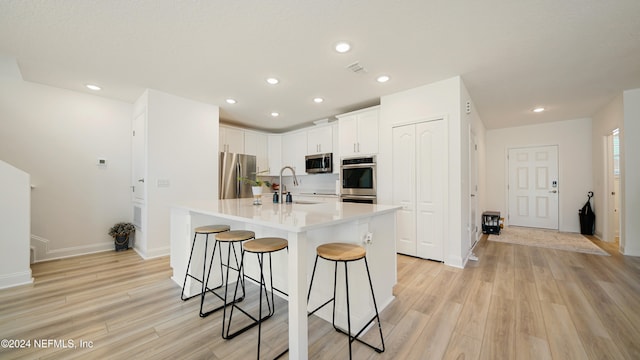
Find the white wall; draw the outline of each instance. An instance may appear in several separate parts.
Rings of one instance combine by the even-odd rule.
[[[508,205],[507,189],[508,177],[507,154],[509,148],[552,145],[558,145],[559,151],[559,231],[580,232],[578,211],[587,200],[587,192],[592,190],[592,152],[591,119],[586,118],[537,125],[491,130],[486,131],[486,206],[486,210],[500,211],[508,225],[507,213]]]
[[[449,164],[447,193],[445,197],[445,264],[458,267],[464,266],[470,241],[467,229],[469,220],[467,199],[462,197],[468,197],[468,146],[469,126],[480,127],[476,132],[480,139],[484,130],[479,116],[462,117],[465,100],[460,97],[470,98],[459,76],[391,95],[381,97],[380,132],[380,145],[378,159],[378,174],[390,174],[392,170],[392,129],[394,125],[412,123],[427,119],[446,118],[448,130],[448,148],[442,151],[448,153]],[[378,202],[383,203],[392,203],[392,176],[378,176]]]
[[[144,258],[169,255],[170,235],[170,207],[184,200],[216,200],[218,191],[218,172],[219,110],[217,106],[202,103],[168,94],[155,90],[147,90],[147,176],[145,180],[147,185],[147,225],[146,240],[142,247],[135,246]],[[167,187],[158,187],[158,180],[168,180],[171,185]]]
[[[30,237],[30,189],[29,174],[22,171],[3,161],[0,161],[0,177],[2,185],[0,189],[0,289],[25,284],[32,282],[30,266],[30,249],[29,245]]]
[[[31,182],[35,187],[31,192],[31,244],[36,246],[36,260],[49,259],[105,250],[113,248],[113,239],[106,233],[114,222],[131,219],[130,192],[130,154],[131,104],[90,95],[23,81],[14,59],[0,57],[0,158],[31,174]],[[106,158],[109,164],[103,168],[96,166],[97,158]]]
[[[626,255],[636,256],[640,256],[640,162],[637,157],[640,152],[640,110],[640,89],[628,90],[623,92],[624,112],[624,123],[621,138],[621,188],[622,192],[621,203],[621,221],[622,225],[621,232],[620,248],[622,253]]]
[[[471,231],[471,236],[463,237],[462,251],[469,250],[474,243],[473,234],[471,227],[469,210],[470,204],[470,182],[471,178],[470,169],[470,156],[473,156],[469,152],[474,150],[469,148],[471,134],[475,135],[478,148],[477,153],[478,162],[477,165],[477,195],[476,199],[477,205],[476,224],[481,233],[481,217],[482,211],[485,207],[485,151],[486,147],[485,140],[486,129],[480,115],[476,109],[470,94],[463,82],[461,82],[460,111],[462,121],[461,132],[461,143],[462,149],[461,153],[462,167],[463,174],[461,184],[462,202],[461,207],[463,223],[461,228],[462,234]],[[468,115],[466,112],[466,104],[469,100],[471,111]],[[463,254],[466,258],[469,254]]]
[[[623,96],[621,93],[592,117],[592,157],[593,171],[594,213],[596,214],[595,233],[597,236],[606,241],[614,241],[606,235],[609,234],[608,228],[606,200],[610,192],[607,188],[606,167],[605,154],[606,148],[606,136],[611,135],[613,130],[617,128],[622,128],[624,119]]]

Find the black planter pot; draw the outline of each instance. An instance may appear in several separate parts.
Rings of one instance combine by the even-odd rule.
[[[115,251],[127,250],[129,247],[129,235],[124,235],[126,236],[116,236],[114,241],[115,245]]]

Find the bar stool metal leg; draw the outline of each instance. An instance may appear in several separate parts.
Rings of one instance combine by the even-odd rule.
[[[231,301],[228,322],[226,319],[226,310],[223,314],[223,320],[222,337],[226,339],[230,339],[252,328],[257,325],[258,331],[257,359],[260,359],[261,335],[262,323],[274,315],[275,311],[275,300],[273,280],[272,252],[286,249],[288,244],[286,240],[281,238],[262,238],[246,242],[243,246],[243,251],[240,262],[240,269],[243,270],[245,265],[245,256],[247,252],[256,254],[260,272],[258,280],[252,279],[257,282],[259,286],[258,307],[258,316],[254,316],[233,301],[237,296],[242,274],[241,271],[235,286],[233,299]],[[237,330],[231,332],[231,326],[233,319],[233,314],[236,309],[251,319],[251,323]],[[265,254],[268,254],[268,259],[269,263],[271,295],[269,297],[265,273]],[[263,294],[267,309],[267,314],[263,316]],[[286,351],[279,355],[283,355]]]
[[[229,272],[232,270],[241,272],[240,263],[238,260],[238,254],[234,244],[247,240],[253,239],[255,235],[252,231],[236,230],[232,231],[228,231],[223,234],[219,233],[216,236],[216,241],[214,245],[213,255],[211,257],[209,268],[210,273],[213,266],[213,262],[217,248],[220,259],[220,275],[222,283],[218,286],[207,291],[222,300],[222,304],[207,311],[203,311],[204,303],[204,295],[201,299],[200,310],[200,317],[204,317],[208,316],[212,313],[222,309],[226,310],[227,305],[229,305]],[[243,300],[245,296],[244,276],[241,276],[240,282],[242,286],[242,296],[231,300],[234,302],[239,302]],[[222,243],[227,243],[227,261],[225,264],[222,260]],[[213,291],[224,287],[224,294],[221,295]],[[235,269],[231,264],[231,254],[232,250],[235,263]],[[240,256],[241,258],[244,250],[240,250]],[[209,274],[207,274],[207,284],[209,281]],[[223,271],[226,266],[226,275]]]
[[[310,316],[328,304],[333,302],[332,320],[332,324],[335,330],[348,336],[349,348],[349,358],[352,359],[352,342],[357,341],[371,348],[379,353],[384,352],[385,348],[384,342],[378,310],[367,260],[365,254],[364,249],[361,249],[362,253],[361,256],[354,256],[350,258],[351,255],[345,255],[337,253],[331,253],[330,255],[320,256],[320,250],[319,248],[314,264],[307,300],[309,302],[317,267],[318,258],[322,257],[327,260],[334,262],[334,282],[333,297],[312,311],[307,314]],[[364,259],[365,267],[367,274],[368,281],[374,306],[375,314],[355,335],[352,335],[351,329],[350,308],[349,283],[348,268],[347,263],[356,261]],[[336,314],[336,302],[337,268],[338,262],[344,263],[346,295],[347,319],[347,330],[345,331],[336,326],[335,322]],[[379,348],[364,341],[359,338],[362,333],[372,322],[377,320],[381,343],[381,347]],[[327,244],[330,245],[341,245],[339,244]]]
[[[206,290],[212,290],[208,288],[208,281],[211,271],[211,267],[207,273],[206,267],[207,263],[207,246],[209,242],[209,235],[230,230],[228,225],[210,225],[196,228],[194,232],[193,239],[191,243],[191,250],[189,254],[189,259],[182,284],[182,291],[180,294],[180,299],[184,301],[188,300],[197,296],[201,296]],[[193,255],[198,235],[205,235],[205,240],[204,238],[205,246],[204,257],[202,267],[202,278],[198,278],[190,273],[191,267],[191,262],[193,259]],[[200,293],[189,296],[185,296],[185,289],[187,285],[187,279],[190,278],[202,284]],[[212,260],[215,255],[215,244],[214,246],[214,250],[212,254]]]

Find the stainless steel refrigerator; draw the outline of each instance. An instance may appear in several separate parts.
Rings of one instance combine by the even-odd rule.
[[[252,155],[238,154],[234,153],[220,152],[220,158],[219,199],[250,198],[253,196],[250,184],[245,184],[238,180],[239,177],[244,177],[252,179],[256,179],[256,157]]]

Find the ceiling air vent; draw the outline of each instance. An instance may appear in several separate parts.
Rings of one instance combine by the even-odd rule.
[[[359,62],[355,62],[347,66],[347,69],[357,74],[362,74],[367,72],[367,71]]]

